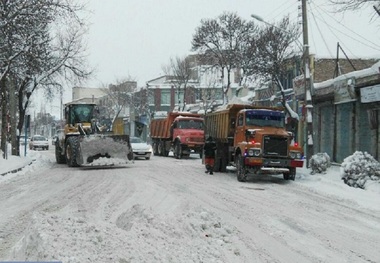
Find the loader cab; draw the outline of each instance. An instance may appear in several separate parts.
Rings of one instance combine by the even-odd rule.
[[[91,123],[91,121],[94,117],[94,114],[95,104],[72,104],[67,106],[65,110],[65,117],[67,121],[68,125],[69,124],[75,125],[77,123]]]

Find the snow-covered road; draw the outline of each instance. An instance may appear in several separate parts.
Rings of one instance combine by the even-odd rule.
[[[171,157],[152,157],[150,161],[138,160],[124,168],[112,169],[87,170],[55,164],[53,150],[46,152],[38,152],[38,160],[29,168],[0,182],[0,260],[13,260],[79,262],[116,262],[120,263],[135,262],[380,262],[380,194],[351,188],[334,179],[333,174],[309,176],[309,171],[302,169],[298,171],[296,181],[284,181],[281,176],[251,177],[247,183],[237,182],[234,172],[206,174],[199,158],[194,155],[188,159],[178,160]]]

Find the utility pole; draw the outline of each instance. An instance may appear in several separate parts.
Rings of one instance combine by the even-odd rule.
[[[313,137],[312,114],[312,110],[313,106],[312,105],[311,94],[312,78],[310,70],[310,58],[309,47],[308,34],[307,13],[306,0],[302,0],[302,20],[303,34],[304,56],[304,81],[305,85],[304,94],[304,105],[305,109],[304,114],[304,152],[306,156],[307,160],[307,167],[309,167],[309,160],[313,154]]]

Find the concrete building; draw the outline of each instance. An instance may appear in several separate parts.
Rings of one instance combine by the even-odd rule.
[[[365,151],[372,155],[375,159],[379,160],[380,153],[380,61],[370,67],[344,74],[332,79],[314,84],[313,101],[314,147],[316,152],[327,152],[333,161],[340,163],[347,157],[357,151]]]

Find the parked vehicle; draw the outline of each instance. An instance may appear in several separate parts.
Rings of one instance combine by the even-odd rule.
[[[205,121],[207,136],[212,136],[217,145],[214,171],[226,171],[226,166],[231,165],[236,166],[237,170],[237,179],[242,182],[246,181],[248,173],[264,174],[267,173],[283,173],[284,180],[295,180],[296,167],[303,167],[302,150],[294,140],[294,134],[285,130],[285,113],[283,108],[262,107],[240,104],[227,105],[227,108],[206,114]]]
[[[202,151],[204,143],[204,120],[200,115],[187,112],[170,112],[167,117],[152,120],[150,124],[150,133],[154,155],[164,156],[168,156],[170,151],[173,151],[175,158],[179,159],[185,156],[189,156],[191,152],[198,153],[202,159]]]
[[[149,160],[151,156],[152,152],[152,148],[149,144],[138,137],[131,137],[130,140],[134,156],[134,159],[140,158],[144,158],[147,160]]]
[[[126,163],[133,158],[133,154],[130,143],[129,135],[124,135],[118,134],[99,123],[99,119],[103,117],[98,115],[100,114],[95,103],[73,102],[65,104],[65,117],[66,123],[63,132],[59,134],[55,146],[56,163],[67,163],[69,167],[86,166],[96,167],[99,166],[112,166]]]
[[[32,136],[29,142],[29,149],[32,150],[40,149],[44,150],[48,150],[49,148],[49,143],[47,138],[41,135],[36,135]]]

